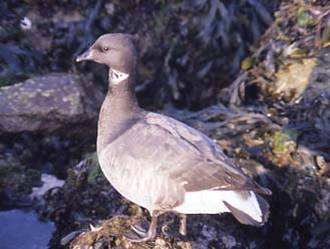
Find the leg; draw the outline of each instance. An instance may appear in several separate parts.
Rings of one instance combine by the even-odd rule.
[[[143,237],[147,236],[147,235],[149,224],[145,219],[143,219],[139,221],[135,224],[130,226],[133,231],[141,237]]]
[[[137,230],[133,229],[139,236],[143,235],[143,237],[136,238],[132,238],[127,236],[125,236],[126,239],[132,242],[144,242],[155,238],[157,229],[157,223],[159,214],[158,212],[154,212],[152,213],[151,222],[147,233],[145,234],[140,231],[135,231]]]
[[[186,223],[187,225],[187,216],[185,214],[181,214],[180,217],[180,224],[179,233],[184,236],[186,236],[187,232]]]
[[[179,232],[181,235],[186,236],[187,231],[186,227],[187,221],[187,216],[184,214],[182,214],[174,212],[177,216],[178,214],[180,218],[180,223]],[[168,230],[169,230],[169,225],[173,224],[175,220],[172,219],[172,220],[166,222],[164,226],[162,226],[162,232],[167,236],[171,236]]]

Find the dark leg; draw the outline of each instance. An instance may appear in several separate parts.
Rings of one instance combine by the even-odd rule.
[[[133,225],[130,226],[133,231],[141,237],[143,237],[147,236],[147,235],[149,224],[146,220],[143,219],[141,220],[137,223]]]
[[[185,214],[181,214],[180,217],[180,224],[179,233],[184,236],[186,236],[187,232],[186,223],[187,225],[187,216]]]
[[[155,238],[157,229],[157,223],[159,214],[158,212],[154,212],[152,213],[151,222],[147,233],[145,235],[141,230],[140,232],[138,228],[137,230],[133,228],[137,235],[141,236],[142,235],[144,237],[135,238],[125,235],[125,238],[130,241],[133,242],[144,242]]]

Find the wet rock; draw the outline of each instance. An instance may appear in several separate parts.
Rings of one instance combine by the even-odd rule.
[[[31,201],[28,196],[31,192],[33,187],[40,185],[40,173],[38,170],[29,168],[16,158],[9,154],[2,157],[0,157],[0,208],[9,208],[15,206],[22,206],[22,207],[31,205]]]
[[[33,191],[30,195],[31,198],[34,198],[39,199],[49,190],[53,188],[56,188],[61,187],[64,185],[64,181],[62,180],[60,180],[54,176],[49,174],[44,174],[44,172],[41,176],[41,179],[43,183],[42,186],[38,187],[35,187],[31,190]]]
[[[39,212],[42,216],[50,219],[56,223],[57,227],[57,232],[54,236],[53,248],[58,248],[60,241],[73,231],[80,230],[84,228],[90,227],[90,224],[98,224],[100,219],[104,220],[113,215],[117,214],[121,214],[128,209],[127,204],[111,186],[100,171],[94,154],[88,154],[85,159],[72,168],[68,169],[67,177],[63,187],[51,189],[43,195],[44,201],[44,205],[40,208]],[[70,237],[63,240],[68,241]]]
[[[100,227],[94,228],[89,231],[83,232],[79,235],[71,242],[70,247],[71,249],[94,248],[115,248],[138,249],[148,248],[161,249],[192,249],[191,243],[182,241],[177,239],[158,237],[154,240],[146,242],[140,243],[133,243],[128,241],[124,238],[124,234],[130,229],[130,225],[134,224],[134,218],[130,219],[129,217],[120,216],[116,216],[104,222]]]
[[[72,126],[74,132],[76,126],[86,126],[93,127],[97,119],[98,109],[102,99],[102,95],[95,86],[74,75],[68,74],[51,74],[43,76],[36,77],[14,85],[0,88],[0,135],[4,133],[15,133],[25,131],[38,131],[49,132],[63,128],[67,129]]]
[[[234,237],[229,235],[228,236],[224,236],[222,239],[222,242],[225,244],[226,248],[230,249],[235,247],[237,244],[237,243]]]
[[[329,57],[330,51],[330,47],[320,50],[317,57],[317,62],[313,68],[313,70],[308,79],[309,83],[308,85],[302,94],[300,99],[293,105],[289,107],[287,112],[290,122],[289,124],[291,128],[297,129],[301,135],[299,139],[301,144],[313,150],[320,151],[322,156],[328,160],[330,159],[328,145],[330,141],[330,75]],[[305,73],[298,73],[302,75]]]
[[[273,136],[273,144],[272,149],[275,154],[283,154],[293,152],[296,145],[295,143],[295,139],[291,139],[295,136],[293,134],[288,131],[276,131]]]
[[[274,83],[274,90],[276,94],[282,94],[291,99],[294,100],[301,96],[304,91],[308,85],[311,73],[313,72],[313,69],[316,64],[316,59],[305,59],[301,61],[303,62],[299,62],[289,65],[288,67],[277,72],[277,79]]]

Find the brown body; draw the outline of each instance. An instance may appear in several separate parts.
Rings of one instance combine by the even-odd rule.
[[[101,37],[94,44],[79,60],[90,59],[109,66],[109,89],[101,109],[98,126],[97,153],[102,170],[109,181],[123,196],[135,203],[149,210],[155,220],[158,213],[169,211],[175,211],[183,213],[212,213],[231,212],[241,223],[253,225],[261,225],[267,220],[269,209],[267,202],[256,193],[271,194],[269,190],[260,186],[247,176],[222,152],[220,147],[209,138],[197,130],[167,116],[145,111],[138,106],[134,92],[136,55],[130,36],[119,34],[109,34]],[[145,239],[149,239],[154,236],[156,221],[153,219],[148,235]]]

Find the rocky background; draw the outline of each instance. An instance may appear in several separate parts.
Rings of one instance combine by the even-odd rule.
[[[65,0],[41,1],[1,1],[0,6],[0,132],[0,209],[26,208],[35,210],[41,218],[54,222],[56,228],[49,243],[50,248],[274,248],[330,248],[330,47],[330,5],[328,1],[302,0],[281,1],[251,0],[224,1],[212,0],[170,1],[87,1]],[[268,223],[260,229],[241,225],[230,215],[212,216],[197,215],[188,217],[188,237],[180,237],[177,233],[177,216],[165,215],[157,240],[141,244],[132,244],[125,241],[122,236],[133,221],[148,217],[145,211],[120,197],[104,178],[98,167],[95,151],[95,140],[98,109],[106,91],[107,73],[103,66],[90,63],[78,65],[74,62],[75,57],[84,50],[100,35],[109,32],[123,32],[133,34],[139,49],[140,62],[138,83],[136,89],[139,101],[144,108],[165,113],[196,127],[215,139],[229,156],[236,159],[243,169],[263,185],[273,190],[273,195],[267,199],[271,205],[271,215]]]

